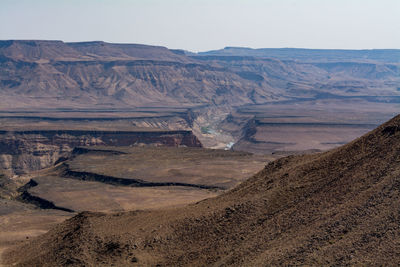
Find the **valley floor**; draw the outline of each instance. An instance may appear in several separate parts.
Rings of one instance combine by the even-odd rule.
[[[28,178],[23,178],[31,185],[19,189],[21,194],[20,201],[0,199],[0,249],[4,250],[46,232],[55,225],[83,211],[104,212],[108,213],[135,210],[143,210],[175,207],[197,202],[207,198],[214,197],[232,188],[259,170],[275,157],[254,155],[249,153],[197,148],[151,147],[117,147],[104,146],[78,149],[71,154],[69,159],[53,167],[30,174]]]
[[[16,148],[3,145],[0,157],[1,172],[10,178],[13,168],[23,172],[30,163],[32,168],[49,168],[14,177],[20,182],[10,187],[13,193],[8,193],[1,186],[0,211],[0,253],[6,249],[23,243],[41,234],[82,211],[113,213],[134,210],[153,210],[180,207],[206,199],[215,197],[235,187],[260,170],[269,162],[288,155],[320,152],[340,146],[367,132],[396,112],[398,104],[367,103],[360,101],[339,104],[334,101],[310,101],[300,105],[284,104],[243,106],[228,113],[224,111],[208,112],[201,108],[194,117],[187,116],[193,111],[188,108],[149,108],[118,112],[59,111],[49,115],[45,110],[31,113],[23,111],[0,112],[1,130],[11,131],[39,131],[31,135],[41,141],[32,146],[25,142],[19,156],[6,152]],[[59,131],[70,131],[106,132],[115,129],[122,131],[165,132],[170,140],[177,140],[169,131],[192,130],[205,147],[222,148],[222,150],[184,147],[157,147],[162,144],[157,140],[152,144],[139,143],[132,147],[99,146],[100,142],[88,136],[90,147],[77,148],[62,146],[62,150],[52,144],[39,144],[46,139],[40,136],[40,131]],[[32,186],[21,189],[22,184],[32,181]],[[8,132],[5,139],[5,145],[11,139]],[[62,161],[52,166],[60,156]],[[13,198],[19,195],[18,202]],[[53,158],[47,157],[54,152]],[[27,132],[20,136],[29,136]]]

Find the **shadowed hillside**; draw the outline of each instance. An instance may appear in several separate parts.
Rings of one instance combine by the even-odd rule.
[[[400,190],[400,115],[368,134],[342,147],[320,154],[286,157],[268,164],[263,170],[234,189],[223,195],[181,208],[151,211],[137,211],[107,215],[99,213],[82,213],[59,225],[44,235],[6,254],[6,263],[18,263],[23,266],[42,265],[108,265],[112,263],[119,265],[260,265],[264,264],[279,265],[297,264],[316,265],[345,265],[349,264],[374,265],[396,265],[400,263],[400,229],[399,224]]]

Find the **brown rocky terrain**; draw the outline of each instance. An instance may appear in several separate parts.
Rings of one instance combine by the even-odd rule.
[[[1,41],[0,48],[0,93],[4,101],[1,108],[37,108],[44,104],[48,107],[119,107],[142,106],[157,103],[166,106],[174,104],[195,104],[214,103],[218,104],[231,103],[249,103],[245,92],[253,86],[250,82],[234,73],[221,68],[213,67],[162,47],[156,47],[141,45],[129,45],[109,44],[100,42],[78,43],[64,43],[60,41]]]
[[[155,209],[180,206],[218,195],[230,189],[262,168],[266,163],[275,157],[270,155],[253,155],[249,153],[191,147],[141,146],[88,146],[78,147],[62,161],[49,168],[6,179],[6,177],[0,178],[0,258],[3,250],[9,247],[46,232],[56,224],[75,215],[79,212],[86,211],[117,212],[141,209]]]
[[[277,161],[235,189],[216,198],[200,201],[208,197],[215,197],[257,171],[268,160],[286,155],[327,150],[346,143],[372,129],[398,112],[400,100],[400,66],[399,50],[358,50],[258,49],[230,48],[197,54],[154,46],[98,42],[68,43],[60,41],[0,41],[0,249],[45,232],[53,225],[81,211],[121,212],[116,214],[83,213],[61,224],[48,233],[26,245],[27,257],[22,259],[18,253],[8,252],[7,263],[61,265],[65,264],[86,265],[158,265],[235,265],[288,264],[339,265],[350,264],[397,263],[397,214],[388,212],[398,208],[392,201],[397,198],[396,139],[398,135],[398,118],[353,143],[329,152],[304,156],[294,156]],[[276,155],[266,156],[237,152],[180,147],[198,146],[209,147]],[[87,151],[81,155],[70,154],[76,146],[103,146],[107,148],[78,148]],[[165,210],[122,212],[149,208]],[[179,148],[158,148],[160,144]],[[197,202],[187,207],[171,207]]]
[[[150,211],[136,211],[106,215],[99,213],[84,212],[64,222],[45,234],[5,254],[5,263],[23,266],[42,265],[52,266],[69,264],[74,266],[93,265],[243,265],[396,265],[400,264],[399,229],[399,159],[400,115],[369,133],[344,146],[324,153],[286,157],[270,163],[260,172],[225,194],[184,207]]]
[[[96,146],[94,147],[76,147],[69,157],[52,167],[29,175],[29,182],[19,188],[15,198],[27,203],[32,203],[39,207],[47,209],[57,209],[73,211],[120,211],[138,208],[168,206],[174,201],[177,203],[189,201],[193,197],[197,200],[210,196],[214,196],[233,187],[258,170],[273,157],[269,156],[258,156],[243,152],[236,152],[225,150],[215,150],[192,147],[157,147],[151,146],[131,147]],[[235,169],[229,168],[233,164],[237,165]],[[89,196],[85,197],[82,192]]]
[[[301,103],[285,104],[242,106],[229,114],[219,125],[223,131],[231,133],[235,140],[232,150],[245,151],[261,154],[288,154],[321,151],[325,151],[343,145],[377,127],[384,120],[388,120],[398,113],[399,105],[394,103],[376,103],[360,101],[335,101],[320,100],[316,101],[305,101]]]
[[[394,101],[398,103],[400,83],[399,66],[399,52],[395,50],[348,51],[332,50],[307,50],[305,54],[301,49],[287,54],[252,53],[252,51],[236,49],[229,53],[219,52],[211,52],[188,56],[183,51],[171,50],[167,48],[134,44],[115,44],[100,42],[66,43],[59,41],[11,41],[0,41],[0,95],[4,101],[0,108],[5,109],[49,107],[107,108],[157,105],[161,106],[184,105],[236,106],[246,104],[259,104],[286,100],[313,99],[334,99],[346,97],[366,97],[372,101]]]
[[[140,127],[180,130],[192,130],[206,147],[221,148],[228,147],[237,142],[236,149],[251,151],[258,145],[250,140],[240,140],[244,129],[239,128],[253,119],[260,121],[257,115],[263,111],[265,106],[274,107],[267,112],[285,111],[295,106],[299,107],[296,112],[304,113],[311,106],[315,112],[307,116],[316,116],[326,106],[337,105],[332,114],[344,108],[344,103],[355,106],[350,113],[366,107],[382,104],[378,109],[380,115],[377,125],[393,115],[393,107],[398,108],[400,101],[399,50],[329,50],[297,49],[259,49],[231,48],[194,54],[162,47],[133,44],[116,44],[100,42],[67,43],[60,41],[20,40],[0,41],[0,117],[26,123],[28,118],[36,117],[35,121],[42,124],[51,120],[71,119],[67,113],[76,113],[75,127],[88,119],[104,120],[94,128],[103,128],[105,122],[127,116],[134,109],[134,120],[125,120]],[[317,138],[323,143],[344,143],[371,128],[365,128],[362,132],[352,129],[338,133],[338,140],[328,140],[322,135]],[[224,120],[230,114],[241,113],[242,107],[247,108],[247,119],[232,127],[224,127]],[[331,146],[318,144],[318,148],[311,145],[311,149],[325,149]],[[118,124],[113,123],[113,127],[121,127],[122,123]],[[265,142],[278,142],[266,138]],[[59,122],[58,127],[66,128]],[[267,145],[265,151],[271,152]],[[64,117],[57,115],[64,112]]]
[[[200,147],[202,146],[199,140],[189,131],[107,131],[79,130],[36,130],[28,131],[0,131],[0,167],[3,173],[9,176],[16,174],[22,174],[52,166],[60,158],[65,157],[77,146],[109,145],[120,146],[150,145],[169,146],[177,146]]]
[[[175,146],[200,146],[199,141],[190,131],[193,124],[193,115],[189,108],[179,108],[169,107],[167,108],[144,108],[124,110],[99,110],[95,109],[87,110],[54,110],[38,109],[30,112],[24,111],[5,111],[0,113],[0,172],[8,176],[18,175],[53,165],[59,158],[64,157],[77,146],[109,145],[124,146],[160,145]]]
[[[40,123],[70,118],[67,114],[73,112],[81,124],[89,118],[103,120],[101,125],[97,124],[97,129],[105,126],[106,119],[124,117],[134,110],[134,123],[140,127],[180,130],[192,130],[206,147],[223,148],[240,141],[236,149],[251,151],[258,145],[250,140],[241,140],[243,129],[232,129],[245,125],[252,119],[257,120],[266,105],[273,108],[267,111],[276,113],[298,106],[297,112],[304,113],[311,107],[315,112],[307,116],[315,116],[328,105],[336,105],[331,116],[348,105],[355,106],[350,113],[366,107],[380,105],[378,114],[382,114],[376,124],[381,123],[393,115],[392,111],[400,106],[400,87],[399,50],[324,50],[302,49],[258,49],[232,48],[195,54],[161,47],[133,44],[116,44],[100,42],[67,43],[60,41],[20,40],[0,41],[0,110],[2,118],[23,119],[37,117],[36,122]],[[349,128],[350,133],[338,131],[338,140],[328,140],[322,135],[317,138],[323,143],[344,143],[362,132]],[[241,113],[242,107],[247,110],[247,119],[232,127],[224,127],[224,120],[230,114]],[[331,146],[318,144],[318,149],[325,149]],[[58,117],[61,112],[65,112],[64,117]],[[277,142],[266,138],[266,142]],[[113,124],[115,128],[123,124]],[[176,110],[171,113],[168,108]]]

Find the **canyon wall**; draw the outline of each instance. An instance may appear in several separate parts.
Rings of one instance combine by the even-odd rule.
[[[113,146],[138,146],[142,145],[175,146],[202,147],[202,145],[195,135],[190,131],[108,131],[89,131],[67,130],[42,130],[38,131],[0,131],[0,172],[8,176],[18,175],[48,167],[52,165],[61,158],[66,156],[72,151],[74,147],[81,146],[110,145]]]

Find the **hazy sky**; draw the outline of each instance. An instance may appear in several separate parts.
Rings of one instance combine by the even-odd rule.
[[[68,41],[79,41],[102,40],[110,42],[140,43],[166,46],[170,48],[180,48],[195,51],[202,51],[222,48],[226,46],[241,46],[257,48],[266,47],[342,48],[357,49],[368,48],[400,48],[400,0],[0,0],[0,39],[54,39]]]

